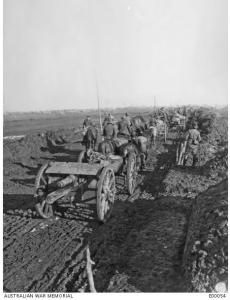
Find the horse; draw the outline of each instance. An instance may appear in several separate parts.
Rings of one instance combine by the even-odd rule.
[[[98,152],[101,153],[106,156],[106,155],[110,154],[114,154],[116,149],[116,146],[113,140],[105,139],[105,140],[101,142],[98,146]]]
[[[103,154],[104,155],[113,154],[117,154],[123,157],[125,152],[124,149],[125,148],[129,149],[128,145],[130,145],[129,140],[125,138],[121,137],[117,137],[116,139],[106,139],[101,142],[98,146],[98,152]]]
[[[134,130],[137,130],[138,129],[143,131],[147,129],[148,127],[148,122],[146,121],[145,120],[142,116],[138,115],[140,116],[136,116],[132,118],[131,119],[131,126],[132,126]]]
[[[86,150],[91,149],[93,149],[95,152],[95,148],[98,136],[98,131],[96,127],[94,126],[89,126],[87,129],[83,139],[82,144],[85,145],[86,149]]]

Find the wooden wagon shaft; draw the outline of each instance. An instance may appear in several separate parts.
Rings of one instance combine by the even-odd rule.
[[[96,264],[91,260],[89,246],[87,246],[86,251],[86,270],[89,284],[90,292],[94,292],[95,293],[97,292],[95,288],[94,282],[92,269],[92,265]]]

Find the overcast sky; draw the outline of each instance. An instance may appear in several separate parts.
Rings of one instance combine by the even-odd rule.
[[[130,105],[153,105],[154,94],[158,105],[193,104],[227,105],[227,0],[4,0],[4,111],[20,111],[62,109],[95,108],[97,106],[96,83],[97,78],[102,107],[116,107]]]

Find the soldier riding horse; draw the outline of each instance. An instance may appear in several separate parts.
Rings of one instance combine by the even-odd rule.
[[[94,126],[88,126],[84,135],[82,143],[86,147],[86,151],[90,149],[94,150],[95,152],[95,148],[98,136],[98,131],[96,127]]]
[[[99,145],[98,151],[105,155],[112,154],[116,154],[120,155],[125,158],[129,152],[133,151],[140,157],[141,161],[141,166],[145,168],[145,163],[147,156],[147,138],[143,136],[144,129],[147,129],[147,123],[142,116],[137,116],[131,119],[131,127],[127,126],[128,132],[124,134],[125,120],[123,117],[120,123],[120,130],[116,137],[110,139],[106,139],[101,143]],[[118,127],[119,129],[119,124]]]

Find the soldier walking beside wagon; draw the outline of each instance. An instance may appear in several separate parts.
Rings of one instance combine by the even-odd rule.
[[[187,160],[189,155],[189,153],[192,157],[192,165],[195,166],[197,165],[198,161],[198,150],[201,139],[200,133],[198,129],[198,125],[197,122],[193,122],[192,127],[192,128],[188,130],[185,136],[185,141],[187,144],[187,148],[185,158],[185,164]]]
[[[191,127],[185,134],[182,141],[181,141],[179,146],[178,153],[179,156],[177,161],[177,165],[186,165],[186,164],[188,160],[190,156],[192,160],[192,166],[197,166],[198,161],[198,157],[199,145],[201,141],[201,138],[200,133],[198,129],[198,125],[196,121],[194,121]]]

